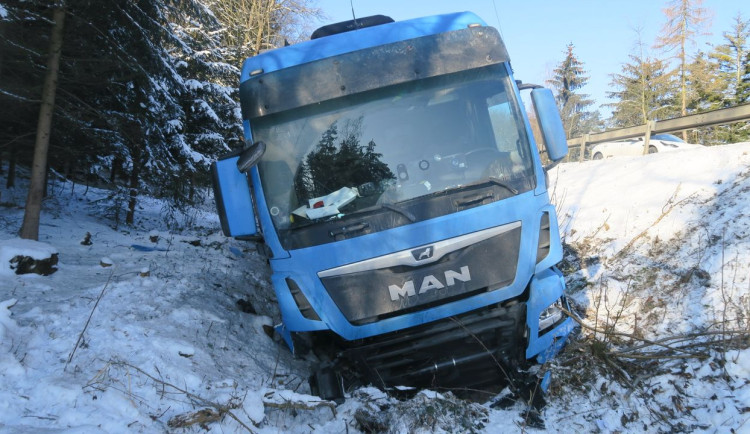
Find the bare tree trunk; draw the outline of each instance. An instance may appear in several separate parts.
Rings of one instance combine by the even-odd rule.
[[[137,189],[139,181],[138,171],[134,169],[132,173],[130,178],[128,210],[126,217],[126,224],[134,224],[134,218],[135,210],[137,202]]]
[[[5,39],[6,29],[6,27],[5,20],[0,20],[0,39]],[[0,50],[0,74],[2,73],[3,57],[3,52],[4,51]]]
[[[114,157],[111,166],[110,179],[110,183],[113,184],[117,181],[118,170],[121,164],[121,161],[119,157]]]
[[[128,210],[126,216],[126,224],[132,225],[134,222],[134,217],[137,200],[137,196],[140,178],[141,164],[141,155],[140,148],[135,148],[132,156],[133,158],[133,164],[129,181],[129,193]]]
[[[188,188],[189,190],[188,195],[188,199],[190,203],[193,203],[195,194],[195,173],[191,171],[189,184]]]
[[[10,147],[8,159],[8,164],[9,164],[7,177],[6,184],[6,188],[9,189],[15,186],[16,165],[17,159],[17,148],[15,144],[11,144]]]
[[[680,68],[681,84],[681,116],[687,116],[687,93],[686,74],[687,64],[686,53],[687,17],[683,21],[683,36],[681,40],[680,55],[680,60],[681,64]],[[683,129],[682,134],[683,140],[687,142],[687,131]]]
[[[49,163],[48,160],[46,166],[45,164],[44,175],[44,181],[43,185],[42,198],[44,198],[48,197],[49,174]]]
[[[23,222],[20,232],[21,238],[38,240],[41,205],[45,184],[45,174],[47,166],[47,157],[51,127],[52,113],[53,115],[58,72],[63,38],[63,27],[66,10],[62,5],[54,10],[53,18],[55,22],[52,31],[48,61],[42,95],[42,101],[40,109],[31,174],[31,180],[27,197]]]

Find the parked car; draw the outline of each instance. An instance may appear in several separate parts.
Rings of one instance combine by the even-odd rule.
[[[618,156],[631,156],[643,154],[643,136],[639,138],[608,142],[603,142],[596,145],[591,149],[592,159],[596,160]],[[701,147],[702,145],[688,143],[676,136],[671,134],[653,134],[650,139],[648,153],[650,154],[654,153]]]

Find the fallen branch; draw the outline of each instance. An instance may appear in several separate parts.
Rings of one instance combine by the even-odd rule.
[[[167,425],[172,428],[183,428],[197,424],[205,429],[209,429],[205,426],[209,423],[218,421],[223,417],[223,413],[210,408],[205,408],[196,412],[192,412],[174,416],[168,421]]]
[[[76,351],[80,344],[83,338],[83,336],[100,301],[102,298],[114,274],[115,269],[114,267],[105,284],[97,298],[95,303],[85,324],[84,327],[80,333],[73,349],[69,355],[69,357],[64,367],[64,372],[67,368],[67,367],[72,360]]]
[[[282,409],[311,410],[315,410],[324,407],[326,407],[330,409],[334,418],[337,416],[336,410],[336,406],[334,403],[327,401],[319,401],[311,405],[310,403],[298,401],[287,401],[280,403],[279,402],[263,400],[264,406],[273,408]]]
[[[121,361],[110,361],[111,365],[116,366],[121,366],[133,369],[163,387],[169,387],[187,396],[187,397],[205,407],[211,407],[208,409],[204,409],[194,413],[179,415],[169,420],[168,425],[172,423],[178,424],[191,422],[192,424],[199,423],[206,423],[220,420],[224,415],[228,415],[249,432],[254,433],[252,429],[231,412],[232,406],[222,405],[208,400],[163,380],[155,377],[142,369],[129,363]]]
[[[634,334],[612,331],[600,330],[585,323],[573,313],[563,308],[562,311],[576,322],[582,327],[596,333],[601,333],[607,336],[618,336],[645,343],[634,347],[616,351],[607,351],[606,354],[611,356],[636,359],[685,358],[695,357],[701,359],[709,358],[709,354],[692,352],[687,350],[688,348],[712,345],[726,340],[698,343],[693,343],[689,345],[678,347],[670,345],[674,341],[680,342],[701,337],[732,334],[730,335],[747,335],[748,331],[742,330],[710,331],[677,335],[655,340],[651,340],[637,336]],[[663,352],[643,354],[628,354],[651,346],[658,346],[675,353],[682,353],[682,355]]]

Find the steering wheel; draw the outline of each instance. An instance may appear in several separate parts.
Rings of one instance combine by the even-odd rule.
[[[494,148],[484,147],[470,150],[464,153],[464,157],[466,168],[467,176],[477,179],[480,177],[498,161],[508,159],[508,156]]]

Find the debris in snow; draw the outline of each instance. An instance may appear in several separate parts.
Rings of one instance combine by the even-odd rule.
[[[105,268],[108,267],[112,266],[114,263],[109,257],[102,257],[100,260],[100,265]]]
[[[323,400],[316,396],[299,394],[289,390],[269,390],[263,396],[263,404],[267,407],[285,410],[316,410],[322,408],[329,408],[333,417],[336,418],[336,405],[334,402]]]
[[[158,231],[152,230],[149,234],[149,240],[154,243],[157,243],[159,240],[159,235]]]
[[[131,247],[135,250],[143,252],[162,251],[168,251],[168,248],[152,247],[135,244],[132,244]]]
[[[247,300],[243,299],[239,299],[236,303],[241,312],[255,314],[257,313],[251,302]]]
[[[209,430],[208,425],[210,423],[219,421],[224,415],[220,412],[211,408],[205,408],[200,410],[174,416],[168,421],[167,425],[171,428],[185,428],[193,425],[197,425],[206,430]]]
[[[33,273],[47,276],[57,271],[58,255],[57,249],[48,244],[32,240],[22,239],[18,239],[0,240],[0,274],[26,274]]]
[[[90,232],[86,232],[86,233],[83,240],[82,240],[80,244],[83,245],[89,246],[93,244],[91,240],[91,238],[92,236]]]

